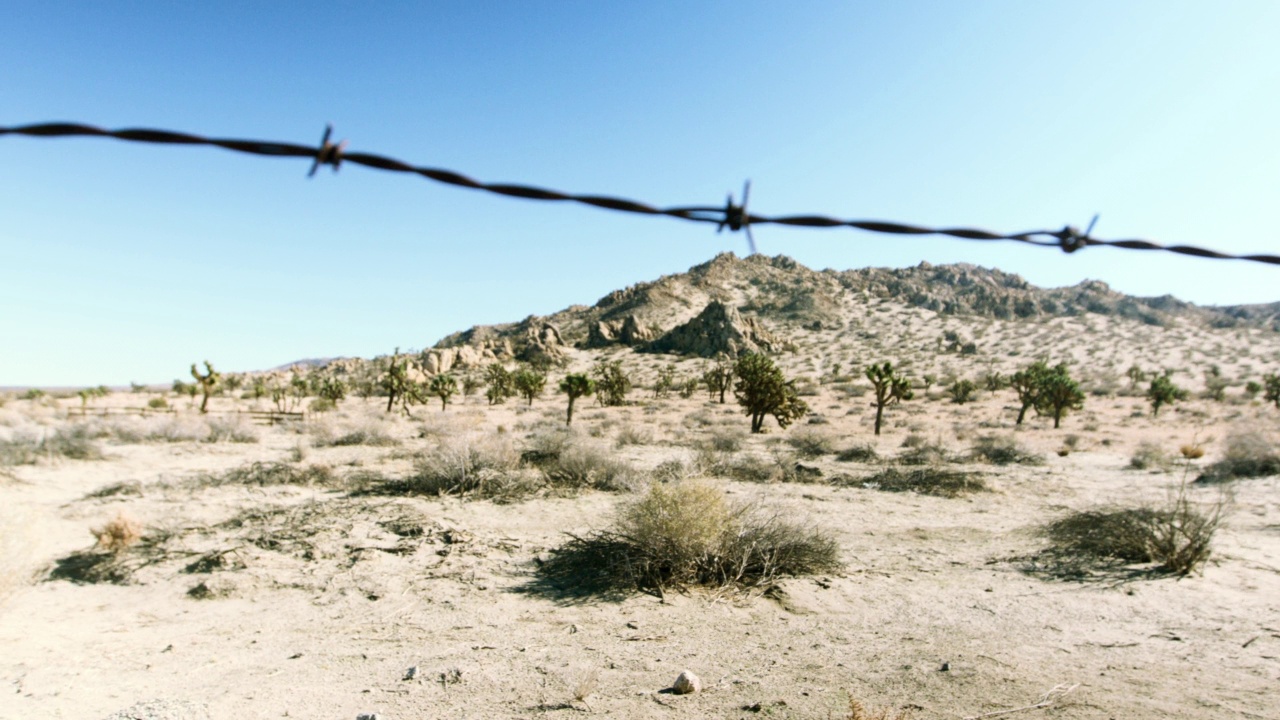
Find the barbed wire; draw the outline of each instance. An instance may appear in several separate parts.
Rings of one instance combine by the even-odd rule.
[[[162,144],[214,146],[237,152],[263,156],[312,158],[311,177],[324,164],[337,171],[343,162],[389,171],[414,174],[441,183],[513,197],[545,201],[571,202],[614,211],[670,217],[688,221],[717,224],[717,230],[745,230],[753,253],[756,247],[750,228],[755,225],[776,225],[817,228],[846,227],[870,232],[900,235],[938,235],[977,241],[1015,241],[1039,246],[1056,247],[1069,254],[1092,245],[1138,250],[1155,250],[1203,258],[1243,260],[1280,266],[1280,256],[1264,254],[1233,255],[1209,249],[1182,245],[1165,246],[1143,239],[1105,240],[1091,237],[1093,222],[1083,233],[1070,224],[1057,231],[1039,230],[1008,234],[970,228],[933,228],[895,222],[842,219],[820,215],[765,216],[748,213],[749,182],[745,185],[740,205],[730,194],[723,206],[659,207],[633,200],[602,195],[576,194],[519,184],[485,183],[453,171],[414,165],[378,154],[346,151],[346,142],[331,143],[332,126],[327,127],[319,146],[252,140],[213,138],[173,131],[137,128],[110,130],[77,123],[42,123],[0,128],[0,134],[39,137],[108,137],[127,141]]]

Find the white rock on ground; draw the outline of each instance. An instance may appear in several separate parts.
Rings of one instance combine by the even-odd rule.
[[[701,691],[701,681],[695,674],[690,671],[686,670],[681,672],[672,685],[672,689],[675,694],[689,694]]]

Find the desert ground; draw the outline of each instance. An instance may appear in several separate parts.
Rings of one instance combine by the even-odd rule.
[[[222,386],[202,415],[195,399],[156,388],[119,389],[103,397],[5,395],[0,418],[0,719],[259,718],[987,718],[1280,718],[1280,478],[1275,473],[1280,411],[1244,385],[1280,368],[1280,332],[1256,326],[1215,327],[1192,315],[1139,320],[1096,313],[1005,319],[942,315],[812,273],[793,283],[794,262],[721,257],[699,269],[703,279],[752,270],[717,296],[760,314],[779,336],[773,355],[811,411],[785,429],[769,418],[758,435],[730,392],[723,405],[705,391],[656,393],[660,372],[673,367],[677,388],[709,367],[704,358],[563,343],[541,396],[489,404],[482,390],[387,413],[385,398],[351,393],[333,409],[262,425],[272,400]],[[574,542],[604,538],[655,494],[665,491],[830,540],[837,559],[819,570],[711,584],[591,584],[590,552],[580,578],[561,562]],[[1089,555],[1051,531],[1083,513],[1163,518],[1210,541],[1208,559],[1185,572],[1116,552]],[[1020,426],[1015,392],[983,388],[983,377],[1014,372],[1037,357],[1070,364],[1087,397],[1058,427],[1033,411]],[[666,279],[603,299],[592,312],[667,301],[625,332],[688,320],[708,301],[700,285]],[[635,384],[623,405],[606,407],[583,396],[567,429],[560,377],[618,360]],[[914,398],[888,408],[878,437],[865,365],[891,359],[916,385]],[[1125,376],[1134,364],[1168,372],[1190,395],[1153,415],[1141,383]],[[947,274],[959,288],[1019,288],[1007,278],[992,282],[963,267],[910,271]],[[827,315],[771,322],[779,292],[819,288],[787,306]],[[1264,472],[1210,483],[1196,480],[1243,454]],[[962,377],[980,386],[972,402],[954,403],[946,387]],[[713,515],[694,503],[671,531],[691,531]],[[671,691],[682,671],[701,679],[697,693]],[[526,320],[539,344],[560,337]],[[1211,371],[1226,388],[1207,393]]]

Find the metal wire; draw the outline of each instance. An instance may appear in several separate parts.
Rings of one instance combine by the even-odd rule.
[[[1233,255],[1203,248],[1181,245],[1166,246],[1142,239],[1102,240],[1091,236],[1092,225],[1083,233],[1070,225],[1056,231],[1038,230],[1009,234],[969,228],[932,228],[894,222],[842,219],[819,215],[763,216],[747,212],[746,203],[749,184],[744,188],[742,205],[736,204],[731,195],[723,207],[706,206],[658,207],[638,201],[601,195],[574,194],[519,184],[485,183],[453,171],[414,165],[377,154],[345,151],[345,142],[331,144],[332,127],[327,127],[320,146],[250,140],[210,138],[172,131],[134,128],[111,130],[75,123],[43,123],[9,127],[0,126],[0,135],[18,135],[38,137],[109,137],[128,141],[160,144],[209,145],[252,155],[312,158],[311,176],[322,165],[329,165],[336,171],[343,162],[389,171],[414,174],[442,183],[508,196],[534,200],[571,202],[614,211],[671,217],[689,221],[717,224],[718,229],[746,230],[754,252],[751,226],[772,224],[799,227],[823,228],[846,227],[870,232],[903,235],[939,235],[969,240],[990,241],[1013,241],[1042,246],[1057,247],[1068,253],[1092,246],[1105,246],[1136,250],[1155,250],[1203,258],[1243,260],[1280,266],[1280,256],[1263,254]]]

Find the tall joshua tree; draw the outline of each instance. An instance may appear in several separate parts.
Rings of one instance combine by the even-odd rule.
[[[390,413],[398,401],[406,415],[410,414],[410,407],[413,403],[423,401],[421,387],[409,377],[408,368],[408,358],[400,358],[397,347],[390,359],[390,364],[385,374],[380,381],[381,386],[388,396],[388,401],[386,412]]]
[[[772,360],[765,355],[749,353],[739,357],[733,369],[736,378],[733,389],[735,397],[746,413],[751,416],[751,433],[762,433],[764,418],[768,415],[773,415],[781,428],[785,429],[794,421],[804,416],[809,410],[808,405],[799,397],[793,381],[788,381]]]
[[[1018,394],[1020,407],[1015,425],[1021,425],[1025,417],[1027,410],[1037,405],[1041,389],[1041,381],[1050,371],[1045,361],[1036,361],[1026,368],[1014,373],[1010,380],[1009,386]]]
[[[1069,376],[1068,366],[1062,362],[1040,378],[1040,388],[1037,401],[1037,411],[1052,415],[1055,429],[1059,427],[1061,418],[1070,410],[1080,410],[1083,406],[1085,396],[1076,381]]]
[[[428,389],[430,393],[440,398],[442,405],[442,412],[446,409],[450,397],[456,393],[458,388],[456,380],[452,374],[438,374],[431,378]]]
[[[712,400],[718,397],[720,404],[725,404],[725,394],[732,386],[734,375],[734,366],[725,359],[720,357],[715,365],[705,371],[702,377],[702,381],[707,387]]]
[[[875,393],[875,401],[873,405],[876,409],[876,414],[874,428],[874,434],[880,436],[883,412],[886,407],[903,401],[912,399],[913,393],[910,387],[910,380],[897,376],[890,362],[887,361],[879,365],[873,364],[865,369],[865,376],[872,382]]]
[[[595,390],[595,382],[585,374],[579,373],[574,373],[566,376],[561,382],[559,387],[568,397],[568,403],[566,421],[567,426],[571,424],[575,400],[585,395],[591,395]]]
[[[206,360],[204,364],[206,371],[203,375],[198,371],[197,364],[193,363],[191,367],[191,374],[198,383],[203,394],[203,399],[199,409],[202,414],[207,413],[207,406],[211,393],[221,379],[221,374],[214,370],[210,363]]]
[[[517,393],[526,399],[530,407],[535,398],[542,394],[546,383],[546,373],[531,367],[518,369],[512,376],[513,385]]]

